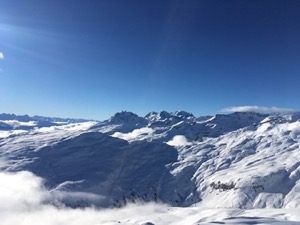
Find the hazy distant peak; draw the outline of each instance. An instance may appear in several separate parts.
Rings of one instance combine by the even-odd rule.
[[[32,120],[31,117],[30,117],[27,115],[19,115],[6,113],[2,113],[1,115],[0,113],[0,120],[16,120],[24,122],[28,122],[28,121]]]
[[[226,114],[217,114],[216,113],[215,118],[230,118],[245,119],[260,118],[264,118],[270,115],[268,114],[267,114],[256,112],[232,112],[234,113]]]

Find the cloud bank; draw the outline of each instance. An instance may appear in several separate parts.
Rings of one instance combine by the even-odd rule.
[[[4,55],[1,51],[0,53],[0,60],[3,60],[4,59]]]
[[[159,204],[152,203],[140,205],[129,205],[123,208],[111,209],[97,209],[93,207],[72,209],[62,206],[58,207],[48,204],[54,200],[48,198],[53,198],[49,190],[45,189],[43,186],[43,180],[31,173],[23,171],[24,172],[10,173],[6,173],[0,172],[0,211],[1,225],[49,225],[66,224],[70,225],[95,224],[107,225],[124,224],[147,224],[155,215],[167,212],[167,206]]]
[[[3,218],[2,215],[3,212],[13,210],[17,212],[23,211],[28,209],[28,205],[31,208],[35,208],[39,206],[46,198],[46,193],[42,186],[42,180],[38,177],[33,175],[32,173],[23,171],[15,174],[5,173],[0,173],[0,198],[1,202],[0,207],[0,217]]]
[[[267,113],[280,113],[278,114],[285,113],[292,113],[296,112],[296,110],[288,108],[271,107],[257,106],[236,106],[234,107],[228,107],[221,110],[224,112],[250,112]]]

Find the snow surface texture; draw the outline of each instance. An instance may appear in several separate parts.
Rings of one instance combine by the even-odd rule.
[[[33,189],[44,194],[33,203],[29,199],[23,201],[30,201],[21,205],[45,205],[39,213],[55,212],[56,207],[84,207],[93,205],[100,207],[118,207],[129,206],[118,211],[138,212],[134,220],[128,217],[128,224],[201,224],[299,224],[300,206],[300,118],[299,114],[279,115],[268,115],[246,112],[195,118],[192,114],[181,111],[170,113],[164,111],[150,113],[143,118],[129,112],[121,112],[104,122],[88,121],[51,121],[52,125],[39,125],[35,119],[19,120],[12,118],[0,120],[0,168],[3,173],[2,179],[13,176],[15,172],[27,170],[35,174],[21,172],[16,175],[39,183],[28,187],[28,193]],[[142,220],[148,216],[140,212],[138,207],[129,204],[136,203],[142,204],[147,202],[165,203],[173,207],[148,205],[141,207],[151,211],[152,220]],[[103,220],[100,224],[115,224],[112,217],[107,217],[107,223]],[[94,215],[98,211],[90,209],[89,214]],[[13,206],[8,205],[3,211],[9,211]],[[190,206],[186,208],[173,208],[174,206]],[[74,211],[79,215],[83,212],[79,209]],[[66,208],[61,213],[69,212]],[[24,200],[16,198],[16,202]],[[17,222],[9,224],[22,224]],[[1,200],[6,198],[1,195]]]

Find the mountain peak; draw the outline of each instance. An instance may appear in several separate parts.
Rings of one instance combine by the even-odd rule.
[[[163,120],[171,117],[171,114],[168,112],[163,110],[158,113],[158,118],[159,116],[161,120]]]
[[[193,114],[185,111],[179,110],[177,112],[176,110],[173,114],[172,112],[172,115],[183,118],[195,118]]]
[[[118,112],[113,116],[109,119],[109,122],[114,123],[125,123],[137,121],[142,119],[144,118],[140,117],[136,114],[131,112],[125,111],[120,111],[122,112]]]

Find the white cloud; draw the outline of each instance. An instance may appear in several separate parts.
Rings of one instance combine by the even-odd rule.
[[[114,137],[122,139],[129,141],[130,140],[135,139],[141,135],[145,135],[153,133],[153,129],[152,128],[144,127],[145,128],[136,129],[131,132],[127,133],[124,133],[116,132],[111,136]]]
[[[168,141],[167,144],[171,146],[185,146],[189,144],[190,144],[185,136],[181,135],[177,135],[175,136],[174,136],[172,140]]]
[[[0,54],[0,60],[4,59],[4,55],[1,51]]]
[[[271,107],[257,106],[237,106],[235,107],[229,107],[222,109],[222,111],[227,112],[251,112],[268,113],[291,113],[296,112],[296,110],[288,108]]]

